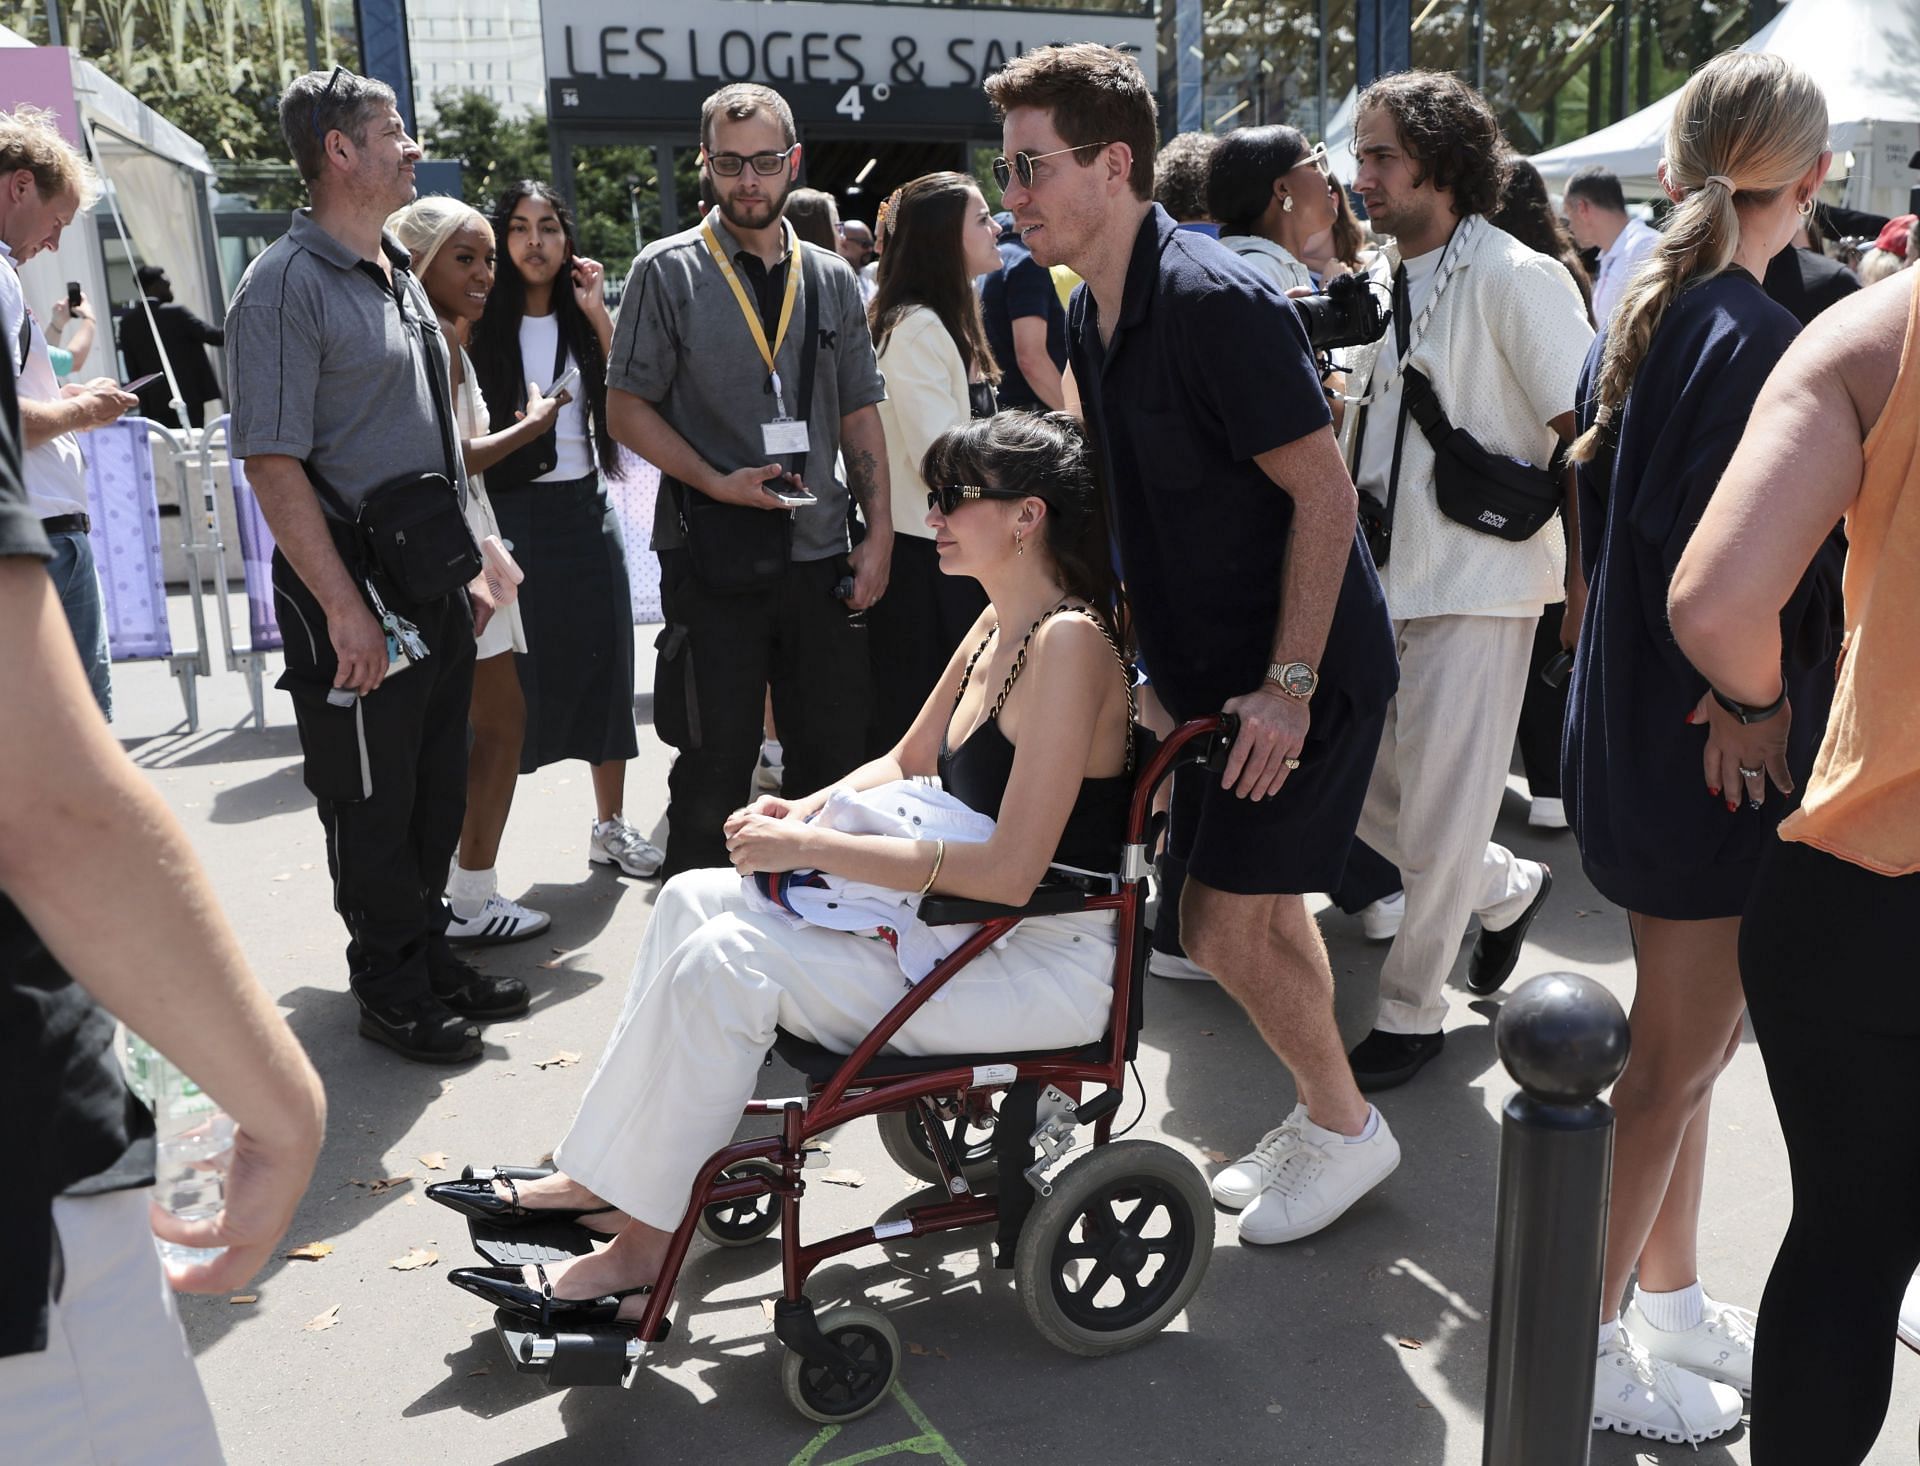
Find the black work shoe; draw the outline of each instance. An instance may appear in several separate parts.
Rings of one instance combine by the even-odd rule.
[[[448,1008],[468,1018],[486,1021],[508,1019],[524,1015],[530,1008],[530,991],[518,978],[489,976],[456,957],[445,969],[433,973],[429,982],[434,997]]]
[[[1375,1029],[1348,1055],[1357,1087],[1364,1093],[1374,1093],[1398,1087],[1413,1078],[1424,1065],[1441,1052],[1445,1042],[1445,1033],[1419,1034],[1397,1034]]]
[[[430,996],[383,1004],[373,1004],[361,1000],[360,1035],[384,1045],[410,1059],[425,1063],[448,1064],[464,1063],[481,1056],[482,1045],[478,1029],[459,1014]]]
[[[1541,862],[1543,879],[1539,891],[1517,920],[1511,925],[1498,931],[1481,930],[1471,953],[1466,978],[1467,987],[1475,994],[1486,995],[1498,990],[1512,973],[1522,949],[1527,931],[1544,906],[1552,887],[1553,879],[1550,867]]]

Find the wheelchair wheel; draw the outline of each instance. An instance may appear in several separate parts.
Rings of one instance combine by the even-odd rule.
[[[917,1105],[906,1110],[884,1113],[875,1117],[880,1139],[890,1158],[911,1177],[932,1185],[945,1186],[924,1127],[923,1117]],[[962,1161],[961,1171],[971,1186],[978,1186],[996,1177],[996,1166],[992,1149],[994,1132],[991,1127],[980,1128],[964,1113],[942,1123]]]
[[[783,1384],[788,1403],[809,1420],[828,1424],[849,1421],[868,1413],[885,1399],[899,1373],[901,1350],[896,1329],[884,1315],[865,1305],[844,1305],[824,1312],[817,1321],[822,1335],[857,1361],[857,1374],[851,1382],[841,1380],[827,1367],[809,1362],[799,1353],[789,1350],[783,1366]]]
[[[740,1199],[714,1203],[703,1208],[695,1227],[699,1234],[719,1246],[731,1248],[749,1246],[770,1235],[777,1227],[780,1216],[779,1197],[772,1192]],[[748,1160],[729,1167],[721,1173],[721,1180],[738,1180],[755,1175],[779,1177],[779,1168],[764,1160]]]
[[[1130,1349],[1164,1328],[1186,1304],[1206,1274],[1213,1241],[1213,1208],[1207,1183],[1191,1163],[1169,1147],[1154,1142],[1127,1141],[1097,1147],[1061,1171],[1051,1196],[1038,1198],[1020,1234],[1015,1263],[1018,1289],[1029,1317],[1043,1338],[1071,1354],[1094,1357]]]

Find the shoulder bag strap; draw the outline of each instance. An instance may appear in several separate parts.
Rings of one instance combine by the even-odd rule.
[[[1392,312],[1397,354],[1396,370],[1401,378],[1401,390],[1385,507],[1386,524],[1390,534],[1393,523],[1405,435],[1413,389],[1409,382],[1414,375],[1406,365],[1405,356],[1411,349],[1411,318],[1410,295],[1405,268],[1403,264],[1395,270]]]
[[[794,246],[802,276],[802,292],[804,296],[804,336],[797,411],[800,422],[810,424],[819,344],[820,297],[823,291],[823,283],[819,271],[806,251],[806,246],[796,238]],[[812,447],[792,468],[804,484]]]

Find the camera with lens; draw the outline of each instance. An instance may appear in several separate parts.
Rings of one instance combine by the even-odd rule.
[[[1331,278],[1322,293],[1294,298],[1294,305],[1302,315],[1312,348],[1318,352],[1369,344],[1379,339],[1385,331],[1390,317],[1379,296],[1386,292],[1365,274],[1347,274]]]

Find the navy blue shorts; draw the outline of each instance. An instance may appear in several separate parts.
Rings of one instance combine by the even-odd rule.
[[[1176,773],[1170,831],[1170,853],[1186,861],[1188,878],[1220,891],[1242,895],[1301,894],[1336,890],[1341,883],[1371,777],[1384,722],[1384,709],[1361,715],[1334,697],[1313,703],[1314,719],[1300,757],[1302,767],[1291,772],[1278,794],[1262,801],[1244,799],[1221,787],[1218,775],[1191,765]]]

